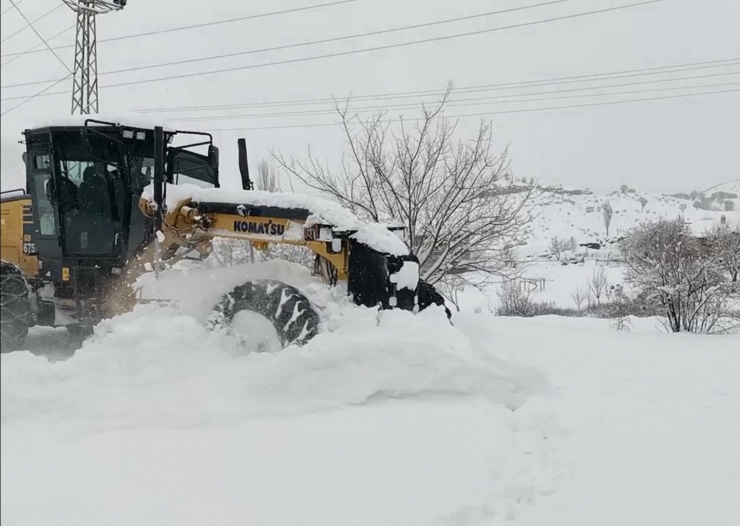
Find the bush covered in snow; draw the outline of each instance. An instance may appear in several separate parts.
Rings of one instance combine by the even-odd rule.
[[[693,236],[687,223],[681,219],[671,220],[661,219],[657,221],[642,224],[627,235],[623,243],[623,252],[627,267],[626,279],[645,299],[647,305],[658,309],[666,327],[673,332],[717,333],[726,331],[737,324],[730,312],[735,305],[740,289],[736,281],[732,281],[723,263],[725,253],[710,242]]]

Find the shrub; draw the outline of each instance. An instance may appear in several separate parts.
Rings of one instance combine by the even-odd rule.
[[[716,333],[727,329],[729,307],[740,291],[737,282],[730,282],[721,264],[721,258],[715,250],[693,237],[688,226],[682,219],[670,220],[661,219],[655,222],[646,223],[630,232],[623,242],[623,252],[627,266],[626,279],[638,292],[648,308],[655,308],[660,314],[667,329],[674,332]]]

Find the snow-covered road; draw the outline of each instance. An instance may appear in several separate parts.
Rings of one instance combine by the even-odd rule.
[[[736,526],[740,518],[740,336],[704,337],[656,333],[653,321],[636,321],[631,333],[617,333],[603,320],[548,317],[531,320],[507,319],[484,314],[460,314],[453,329],[441,312],[375,314],[355,307],[335,308],[325,296],[325,331],[304,349],[287,350],[277,355],[241,356],[229,335],[208,333],[193,316],[151,305],[99,326],[97,334],[69,359],[55,362],[24,352],[2,355],[2,525],[12,525],[287,525],[523,525]],[[54,335],[37,333],[41,354],[53,352]]]

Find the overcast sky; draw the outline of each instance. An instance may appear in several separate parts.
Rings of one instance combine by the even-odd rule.
[[[369,95],[443,89],[449,80],[460,88],[634,70],[740,58],[740,0],[665,0],[634,8],[451,39],[337,57],[101,89],[101,113],[153,108],[230,104]],[[447,115],[491,113],[497,144],[510,146],[512,168],[517,177],[533,177],[545,182],[610,191],[624,184],[649,192],[689,191],[740,178],[740,90],[740,75],[740,61],[723,66],[607,80],[599,85],[631,84],[599,91],[585,90],[594,83],[575,83],[454,95],[458,105],[447,109]],[[99,72],[200,58],[437,21],[542,3],[548,0],[357,0],[323,8],[99,44]],[[205,120],[213,117],[262,112],[275,113],[317,111],[327,107],[279,105],[274,107],[171,112],[159,117],[205,119],[172,123],[184,129],[244,128],[217,133],[226,177],[236,179],[236,137],[246,136],[254,165],[274,147],[287,155],[304,156],[308,144],[318,156],[337,162],[346,144],[337,127],[312,125],[336,122],[332,115],[314,114],[251,119]],[[101,85],[252,65],[381,46],[512,25],[640,2],[636,0],[569,0],[546,6],[357,39],[99,76]],[[124,11],[99,17],[99,40],[336,1],[332,0],[224,0],[209,2],[190,0],[130,0]],[[19,168],[19,132],[48,115],[69,113],[71,81],[64,81],[48,92],[63,91],[62,95],[38,97],[1,117],[3,189]],[[65,77],[66,68],[49,52],[2,57],[2,85]],[[28,28],[10,37],[25,24],[8,0],[2,0],[2,56],[39,46],[40,39]],[[64,6],[33,25],[47,39],[75,23],[72,12]],[[710,95],[545,111],[539,108],[591,104],[627,99],[663,97],[724,90]],[[19,9],[32,21],[53,9],[62,0],[21,0]],[[3,88],[2,99],[35,94],[49,84]],[[482,117],[466,117],[459,122],[459,139],[471,138]],[[356,107],[418,103],[418,97],[355,102]],[[54,47],[75,42],[71,29],[49,42]],[[66,66],[72,68],[72,47],[56,50]],[[519,95],[515,97],[460,104],[463,99],[504,95]],[[595,97],[583,96],[612,91],[637,93]],[[3,100],[3,113],[22,100]],[[416,115],[414,109],[402,109],[408,119]]]

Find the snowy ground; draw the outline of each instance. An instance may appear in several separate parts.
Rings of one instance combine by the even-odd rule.
[[[225,332],[209,333],[202,327],[207,305],[237,278],[237,272],[190,271],[187,276],[202,286],[187,294],[181,285],[179,305],[149,305],[98,326],[96,334],[69,358],[75,345],[62,330],[34,332],[28,342],[33,351],[2,355],[1,379],[2,425],[2,525],[260,524],[530,525],[736,525],[740,520],[740,338],[673,335],[657,332],[655,320],[634,320],[632,333],[614,333],[606,320],[547,317],[529,320],[497,318],[487,313],[461,312],[452,328],[442,312],[430,310],[416,316],[403,312],[376,313],[346,304],[342,298],[289,266],[264,265],[240,270],[280,277],[303,289],[322,310],[322,333],[303,348],[287,349],[279,354],[247,354],[237,339]],[[148,282],[148,294],[174,292],[183,275],[171,274],[155,286]]]

